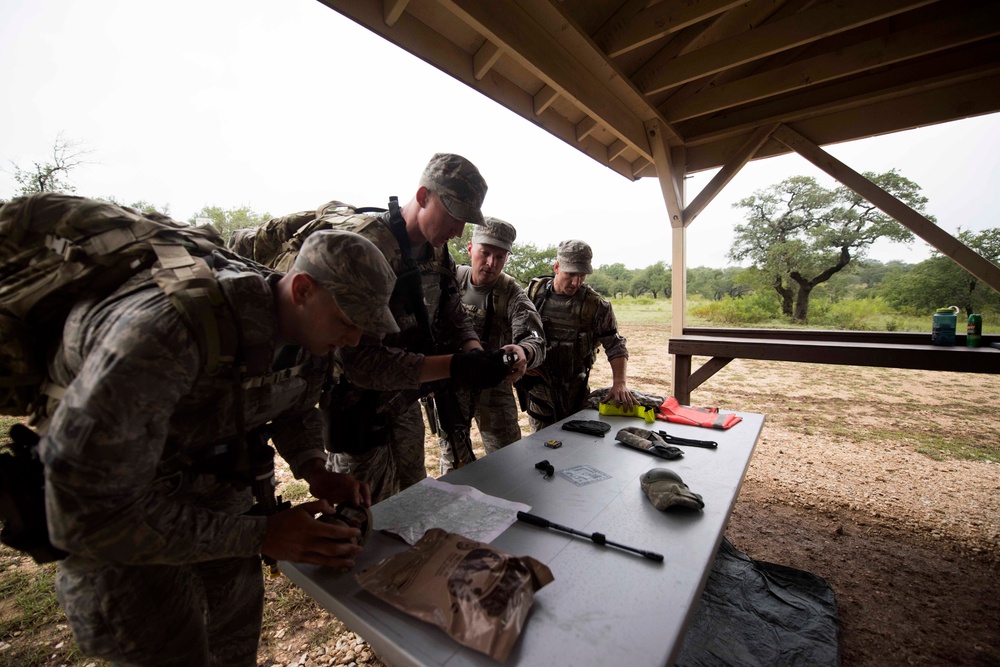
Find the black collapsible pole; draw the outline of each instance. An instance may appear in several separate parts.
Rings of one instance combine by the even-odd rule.
[[[571,534],[588,538],[596,544],[611,546],[638,554],[649,559],[659,562],[663,562],[665,557],[661,554],[627,546],[607,540],[604,534],[597,532],[590,534],[571,528],[554,523],[546,519],[518,510],[517,515],[518,520],[543,528],[550,528]]]

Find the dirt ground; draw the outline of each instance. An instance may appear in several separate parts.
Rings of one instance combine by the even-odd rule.
[[[693,403],[764,414],[768,416],[726,534],[735,547],[753,558],[802,569],[827,579],[837,597],[842,661],[845,666],[946,665],[1000,666],[1000,420],[1000,376],[957,374],[736,360],[694,392]],[[366,644],[282,577],[266,582],[267,605],[259,666],[381,665]],[[670,395],[666,327],[629,325],[630,386],[649,394]],[[56,648],[72,640],[64,624],[34,636],[0,640],[0,665],[6,665],[4,643],[37,642]],[[64,659],[65,652],[53,650],[36,665],[103,665],[95,661]],[[599,359],[591,386],[606,386],[611,382],[608,364]],[[437,447],[428,447],[428,471],[437,471]]]

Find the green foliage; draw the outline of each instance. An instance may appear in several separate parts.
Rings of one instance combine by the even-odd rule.
[[[739,297],[749,293],[750,289],[745,280],[739,280],[745,269],[738,267],[728,267],[724,269],[718,269],[706,267],[688,268],[687,275],[687,291],[689,298],[696,295],[713,300],[719,300],[726,296]]]
[[[631,295],[636,296],[645,293],[651,293],[655,299],[661,294],[668,299],[671,293],[671,271],[665,266],[664,262],[660,261],[641,270],[632,278],[629,291]]]
[[[557,253],[557,246],[551,245],[541,249],[530,243],[521,244],[514,242],[511,255],[506,264],[505,272],[514,277],[522,287],[527,286],[531,279],[540,276],[553,274],[553,266]]]
[[[448,247],[449,251],[457,265],[471,265],[471,259],[468,250],[468,244],[472,241],[472,236],[475,230],[475,225],[470,224],[466,224],[463,230],[461,237],[452,240],[448,242]]]
[[[883,299],[877,298],[869,299],[854,299],[831,301],[824,299],[816,299],[813,303],[813,313],[810,318],[810,323],[821,327],[842,330],[875,330],[879,327],[878,323],[885,321],[893,315],[892,309]]]
[[[598,266],[586,281],[603,295],[614,298],[623,297],[627,294],[632,294],[631,283],[638,271],[626,268],[623,263]]]
[[[606,274],[595,271],[587,277],[586,282],[592,288],[600,295],[607,298],[612,298],[616,295],[614,291],[615,285],[615,280]]]
[[[234,231],[240,229],[257,227],[272,217],[270,213],[257,213],[245,205],[227,210],[217,206],[204,205],[202,209],[190,217],[188,222],[193,225],[201,224],[207,219],[218,230],[227,241]]]
[[[734,326],[743,326],[753,324],[758,324],[773,320],[781,316],[780,305],[772,293],[765,292],[755,292],[747,297],[735,298],[725,295],[721,300],[705,302],[691,309],[692,315],[717,323]]]
[[[987,287],[948,257],[935,253],[935,256],[912,267],[892,269],[878,293],[893,307],[912,314],[932,312],[938,308],[956,305],[968,314],[973,312],[986,313],[1000,312],[1000,295]],[[959,232],[958,238],[976,252],[994,263],[1000,262],[1000,228],[993,228],[974,233],[966,230]]]
[[[854,260],[861,259],[876,240],[883,239],[906,243],[912,241],[914,235],[893,219],[846,187],[825,189],[813,177],[795,176],[733,204],[744,211],[746,224],[736,225],[734,242],[728,256],[735,261],[750,260],[758,270],[758,287],[772,289],[780,296],[783,315],[805,322],[808,316],[810,294],[813,289],[847,267]],[[927,203],[918,185],[892,170],[881,174],[867,172],[864,176],[920,213]]]

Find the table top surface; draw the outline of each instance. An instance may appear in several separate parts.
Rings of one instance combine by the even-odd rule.
[[[763,414],[738,413],[744,420],[724,432],[657,421],[651,425],[638,418],[601,416],[596,410],[583,410],[569,419],[600,419],[612,427],[604,438],[560,429],[562,421],[441,478],[447,483],[472,486],[487,494],[530,505],[533,514],[588,534],[598,531],[614,542],[665,555],[662,563],[553,530],[517,522],[491,543],[512,555],[533,557],[549,566],[556,580],[538,591],[521,636],[505,664],[542,665],[630,664],[635,666],[673,664],[717,551],[764,421]],[[383,661],[391,665],[496,665],[492,658],[457,643],[438,628],[406,615],[361,589],[353,575],[311,565],[281,562],[280,570],[338,619],[368,642]],[[700,512],[673,508],[665,512],[657,510],[640,490],[639,477],[651,468],[668,468],[679,474],[690,489],[704,498],[705,508]],[[685,457],[669,461],[618,444],[614,435],[625,426],[664,430],[671,435],[718,442],[717,449],[681,447]],[[356,572],[410,547],[399,540],[375,530],[357,561]],[[574,466],[591,466],[609,478],[579,486],[557,473]],[[548,459],[557,474],[546,480],[534,465]],[[563,441],[557,450],[543,446],[550,438]],[[378,528],[379,505],[372,508]]]

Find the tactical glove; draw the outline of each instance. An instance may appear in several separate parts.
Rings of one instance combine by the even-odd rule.
[[[627,427],[620,430],[615,436],[618,441],[625,445],[668,460],[683,458],[683,453],[679,448],[669,445],[657,434],[651,431],[635,427]]]
[[[640,485],[642,490],[657,509],[664,510],[675,505],[695,510],[701,510],[704,506],[704,501],[700,495],[692,492],[677,473],[671,470],[660,468],[655,468],[643,474],[640,478]]]
[[[453,354],[450,364],[450,377],[457,382],[468,385],[476,389],[484,389],[496,386],[510,374],[510,368],[503,362],[504,353],[503,349],[487,351],[473,349],[468,352]]]
[[[563,423],[562,429],[565,430],[603,437],[610,429],[610,424],[596,420],[570,420]]]

